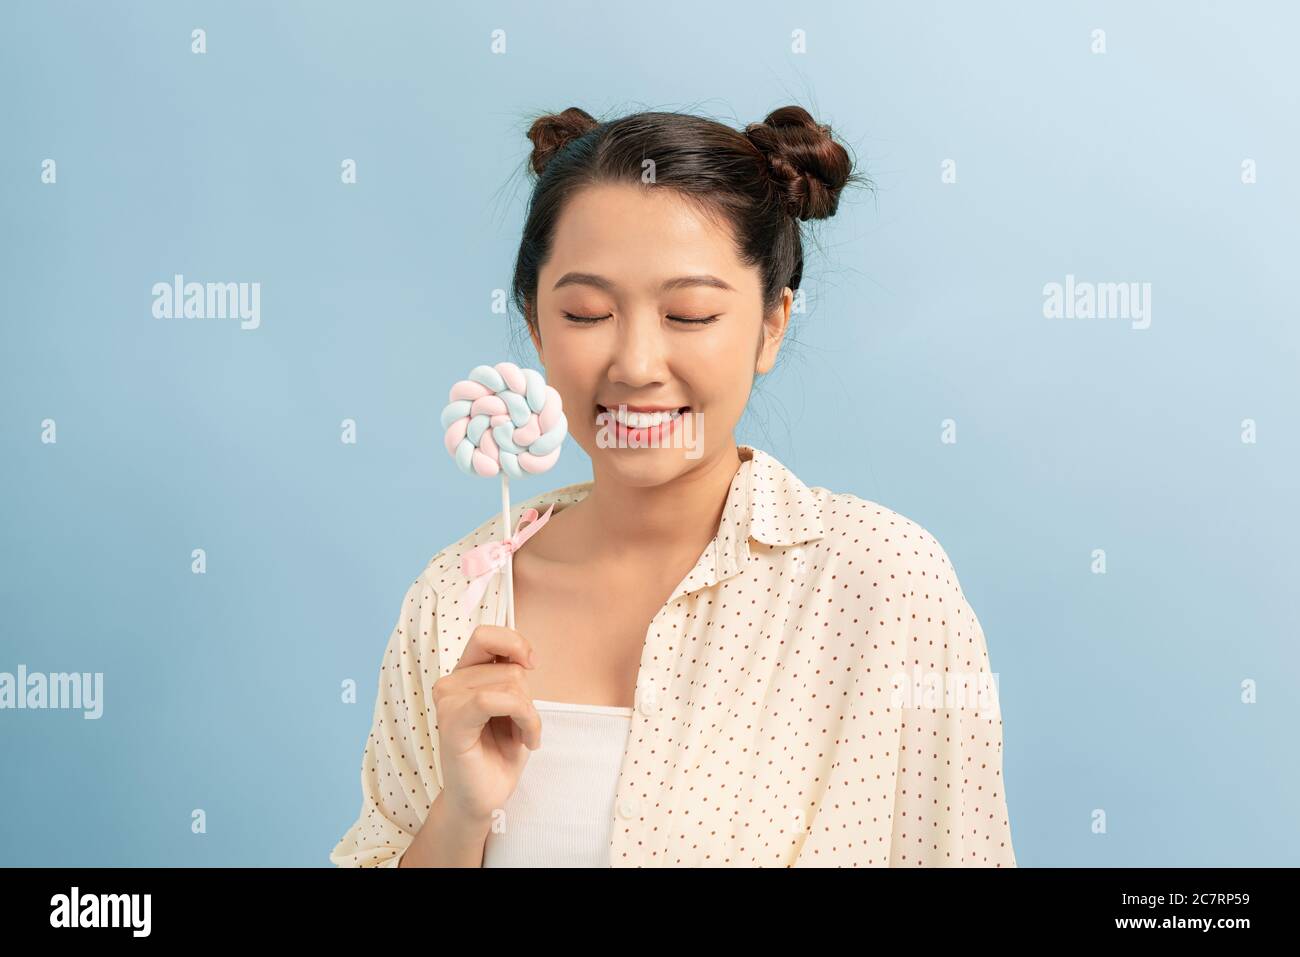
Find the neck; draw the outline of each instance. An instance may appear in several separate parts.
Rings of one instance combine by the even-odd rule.
[[[646,549],[700,551],[715,534],[722,516],[729,488],[742,462],[734,437],[726,446],[691,470],[666,483],[650,486],[633,486],[622,482],[608,471],[593,467],[594,481],[592,489],[580,504],[590,528],[596,531],[588,541],[598,542],[597,549],[612,556]]]

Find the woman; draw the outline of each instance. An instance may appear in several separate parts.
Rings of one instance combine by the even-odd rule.
[[[804,109],[792,105],[741,132],[689,114],[644,113],[601,124],[577,108],[537,120],[530,131],[535,186],[515,270],[514,295],[549,382],[561,394],[572,437],[592,458],[593,480],[536,496],[513,509],[512,529],[527,508],[550,516],[514,557],[515,630],[480,623],[502,597],[501,576],[480,602],[467,602],[461,556],[501,535],[498,516],[435,556],[409,590],[385,655],[371,734],[362,760],[362,812],[330,856],[336,864],[355,866],[1015,866],[1001,773],[1001,721],[982,632],[942,548],[924,528],[876,503],[806,485],[770,455],[733,439],[754,380],[775,363],[803,271],[800,221],[831,216],[852,173],[848,153]]]

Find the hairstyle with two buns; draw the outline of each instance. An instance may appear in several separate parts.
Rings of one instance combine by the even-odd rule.
[[[849,182],[866,182],[854,169],[849,152],[834,136],[830,127],[819,123],[801,106],[784,106],[740,132],[709,118],[674,112],[642,112],[602,123],[577,106],[535,119],[527,134],[534,146],[528,164],[536,177],[514,271],[512,299],[530,326],[534,326],[539,271],[549,255],[555,227],[567,199],[580,188],[605,183],[626,183],[671,190],[696,203],[704,215],[719,216],[730,226],[742,263],[759,268],[764,315],[779,305],[784,287],[798,290],[804,270],[802,221],[828,218],[836,212],[842,191]],[[653,182],[645,182],[646,160],[653,160]]]

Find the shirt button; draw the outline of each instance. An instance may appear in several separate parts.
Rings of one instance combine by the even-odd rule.
[[[639,802],[634,798],[628,797],[619,802],[618,807],[618,813],[622,818],[627,819],[634,817],[637,813],[639,808]]]

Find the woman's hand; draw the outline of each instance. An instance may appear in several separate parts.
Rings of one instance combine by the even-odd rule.
[[[490,823],[494,812],[503,808],[518,783],[530,750],[536,750],[541,744],[541,719],[533,704],[527,681],[527,670],[534,667],[531,644],[519,633],[504,627],[481,625],[474,630],[455,669],[432,684],[432,696],[436,714],[440,761],[443,773],[443,790],[439,796],[453,816],[477,824]]]

